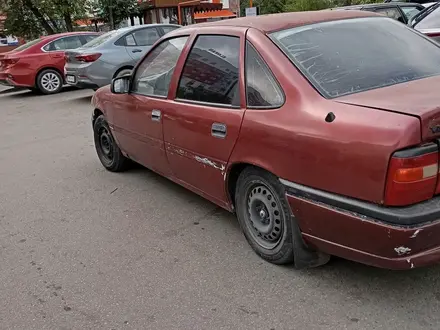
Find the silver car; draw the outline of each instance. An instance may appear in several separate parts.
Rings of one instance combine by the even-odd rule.
[[[118,29],[109,32],[98,37],[80,48],[70,51],[65,52],[65,56],[66,62],[64,70],[66,83],[81,88],[88,88],[95,89],[110,84],[113,78],[131,73],[131,71],[136,64],[146,53],[158,39],[167,33],[180,27],[179,25],[166,24],[148,24]]]

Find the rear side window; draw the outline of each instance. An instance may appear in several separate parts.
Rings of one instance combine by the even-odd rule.
[[[86,41],[86,43],[88,43],[92,41],[93,40],[99,36],[97,35],[84,35],[84,37]]]
[[[440,74],[440,47],[434,43],[416,33],[411,29],[400,23],[388,18],[373,17],[344,20],[315,24],[272,33],[271,37],[314,86],[326,97],[332,98],[419,79]]]
[[[136,46],[136,42],[134,38],[133,34],[128,34],[130,35],[125,36],[125,45],[128,46]]]
[[[50,43],[42,48],[46,51],[58,51],[65,50],[74,49],[78,48],[82,46],[81,40],[80,40],[79,36],[68,36],[70,37],[66,37],[58,39]]]
[[[283,94],[271,71],[252,45],[247,41],[246,50],[246,84],[247,106],[250,108],[269,108],[280,107],[284,102]]]
[[[238,37],[215,35],[201,35],[197,39],[189,54],[180,79],[177,94],[177,98],[186,100],[234,106],[240,106],[239,78],[240,39]]]
[[[137,46],[150,46],[154,44],[160,37],[158,32],[156,28],[149,28],[147,29],[138,30],[134,32],[133,31],[133,35]]]

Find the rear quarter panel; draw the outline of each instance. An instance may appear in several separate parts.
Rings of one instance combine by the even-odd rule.
[[[383,199],[385,179],[390,156],[396,150],[406,146],[420,143],[420,124],[418,118],[394,113],[341,104],[322,98],[273,42],[256,30],[249,29],[248,38],[267,62],[286,94],[286,102],[281,108],[273,110],[246,110],[239,138],[230,160],[229,166],[238,163],[250,163],[266,169],[281,178],[318,189],[373,202],[381,203]],[[337,118],[330,124],[324,120],[329,112],[333,112]]]

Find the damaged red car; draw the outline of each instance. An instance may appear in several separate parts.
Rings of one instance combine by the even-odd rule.
[[[110,171],[122,171],[133,161],[141,164],[236,214],[247,241],[260,257],[275,264],[293,263],[299,268],[323,265],[334,255],[379,267],[394,269],[408,269],[440,262],[440,192],[439,169],[440,109],[440,47],[432,40],[394,20],[373,13],[353,11],[317,11],[241,18],[181,28],[164,36],[137,65],[131,76],[115,78],[110,86],[99,89],[92,99],[94,109],[92,117],[96,150],[101,163]]]

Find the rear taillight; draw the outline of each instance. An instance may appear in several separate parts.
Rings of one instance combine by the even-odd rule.
[[[75,57],[76,60],[82,62],[93,62],[100,58],[102,54],[98,53],[94,53],[96,54],[77,55]]]
[[[438,165],[439,159],[439,154],[437,144],[429,144],[419,147],[405,150],[394,153],[390,161],[387,177],[384,202],[385,205],[394,206],[400,206],[409,205],[429,199],[435,194],[439,169]]]

